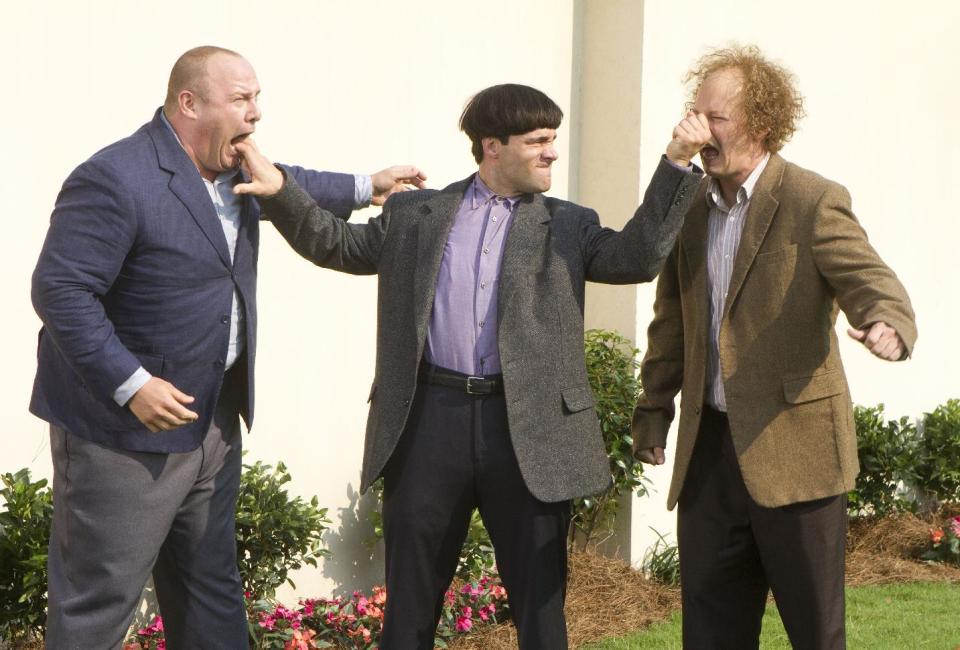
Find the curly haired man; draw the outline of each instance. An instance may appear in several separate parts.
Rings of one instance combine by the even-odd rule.
[[[635,454],[646,463],[662,464],[676,393],[681,393],[678,437],[668,507],[677,506],[683,609],[683,639],[685,648],[757,648],[767,593],[772,590],[793,647],[829,650],[845,647],[844,608],[844,557],[847,496],[858,472],[857,448],[850,395],[833,329],[840,308],[853,327],[847,332],[878,357],[892,362],[909,357],[916,338],[914,314],[904,287],[869,244],[844,187],[784,160],[778,153],[803,115],[803,101],[789,72],[765,59],[755,47],[733,47],[706,54],[687,76],[694,88],[689,111],[708,120],[712,138],[699,154],[706,174],[658,283],[655,314],[648,331],[648,350],[641,368],[644,391],[634,412]]]

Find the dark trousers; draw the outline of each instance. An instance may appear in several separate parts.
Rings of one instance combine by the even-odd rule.
[[[383,522],[386,553],[387,600],[381,650],[432,650],[435,630],[442,610],[443,596],[454,575],[472,511],[477,506],[494,545],[498,570],[506,589],[521,648],[557,650],[568,647],[563,610],[566,578],[566,538],[569,522],[570,501],[543,503],[531,495],[521,475],[509,435],[504,395],[472,396],[453,388],[431,385],[420,385],[406,429],[384,472]]]
[[[119,648],[133,617],[145,583],[152,570],[168,648],[172,650],[234,650],[248,646],[245,610],[236,559],[234,518],[241,468],[241,434],[238,416],[239,392],[233,382],[225,383],[213,420],[199,448],[187,453],[168,454],[133,452],[107,448],[51,425],[51,449],[54,467],[54,511],[48,555],[49,593],[46,645],[49,650],[81,650]]]
[[[772,591],[786,631],[794,649],[833,650],[845,648],[844,607],[844,565],[846,522],[846,495],[841,495],[774,508],[761,507],[752,500],[744,485],[725,414],[705,407],[694,453],[679,504],[678,527],[682,595],[684,647],[692,650],[715,649],[741,650],[759,647],[759,634],[768,591]]]

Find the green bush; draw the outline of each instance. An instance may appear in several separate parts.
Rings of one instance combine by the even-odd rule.
[[[640,496],[646,495],[641,463],[634,458],[632,448],[631,424],[633,409],[640,392],[640,384],[636,374],[638,363],[636,358],[639,352],[629,341],[615,332],[593,329],[585,332],[585,353],[588,378],[596,400],[595,407],[610,463],[611,485],[604,493],[574,500],[570,536],[571,550],[576,539],[580,539],[584,548],[591,544],[600,544],[612,535],[620,496],[632,492]]]
[[[304,565],[317,566],[317,559],[329,554],[321,545],[322,534],[328,528],[327,509],[319,507],[316,495],[307,503],[300,497],[290,497],[283,486],[292,479],[283,462],[278,462],[276,468],[258,461],[252,465],[245,465],[241,480],[236,517],[237,561],[245,591],[262,598],[272,598],[277,588],[286,582],[295,587],[287,573]]]
[[[960,503],[960,399],[950,399],[944,404],[937,407],[933,412],[925,413],[922,422],[922,434],[919,441],[918,460],[914,485],[925,495],[931,495],[935,503]]]
[[[45,480],[31,482],[29,469],[22,469],[14,474],[6,473],[0,477],[3,485],[0,495],[5,502],[4,509],[0,514],[0,637],[10,642],[22,642],[42,638],[46,615],[47,572],[46,567],[48,542],[52,517],[52,493]]]
[[[907,495],[906,488],[915,484],[917,476],[918,441],[916,428],[907,417],[886,421],[884,417],[884,404],[873,407],[856,406],[854,410],[858,447],[858,453],[861,469],[856,481],[856,486],[848,495],[848,511],[851,516],[864,515],[883,515],[894,512],[914,510],[915,504]]]

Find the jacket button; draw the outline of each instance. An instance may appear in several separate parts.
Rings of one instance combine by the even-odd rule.
[[[219,321],[223,324],[227,324],[231,321],[230,320],[229,316],[225,315],[223,315]]]
[[[696,415],[700,415],[701,413],[701,408],[699,407],[695,407],[694,411]]]
[[[216,359],[218,360],[214,361],[214,366],[218,367],[222,367],[225,363],[223,359]]]
[[[402,400],[402,405],[405,406],[409,406],[410,402],[410,400],[409,399],[406,399]]]

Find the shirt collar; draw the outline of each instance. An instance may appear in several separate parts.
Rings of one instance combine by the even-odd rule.
[[[770,158],[770,154],[768,151],[747,178],[737,192],[737,202],[749,201],[752,197],[755,186],[759,178],[766,166]],[[719,207],[726,210],[733,206],[726,206],[723,199],[719,184],[715,178],[710,177],[708,181],[707,190],[707,198],[708,206],[713,207]]]
[[[471,187],[472,194],[471,199],[471,209],[477,209],[491,201],[498,200],[502,200],[506,205],[509,210],[512,210],[519,201],[521,197],[502,197],[495,194],[481,179],[478,172],[474,177]]]
[[[239,178],[239,169],[234,169],[221,172],[213,182],[214,184],[228,182],[233,183]],[[180,146],[186,151],[181,140],[175,130],[166,117],[162,108],[160,111],[160,116],[163,123],[170,131],[174,136]],[[202,181],[206,182],[210,182],[203,178],[201,174]]]

